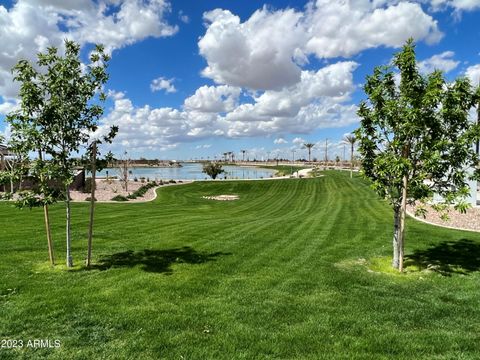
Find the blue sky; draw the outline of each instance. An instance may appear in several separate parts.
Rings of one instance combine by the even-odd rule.
[[[401,1],[396,0],[306,1],[208,0],[192,1],[140,0],[21,0],[0,2],[0,37],[3,41],[0,56],[0,131],[9,136],[2,117],[18,105],[18,85],[12,82],[10,68],[20,59],[34,60],[35,54],[50,45],[61,46],[63,39],[69,38],[81,43],[85,60],[93,43],[103,43],[113,55],[109,67],[110,79],[106,87],[110,95],[99,133],[114,123],[121,129],[111,149],[118,154],[128,151],[131,156],[168,159],[215,158],[228,151],[247,150],[248,158],[290,157],[293,148],[300,157],[306,157],[306,150],[301,149],[304,142],[318,143],[313,152],[313,157],[324,158],[324,139],[329,139],[329,155],[343,157],[342,137],[357,127],[356,106],[364,97],[361,87],[366,75],[377,65],[386,64],[408,37],[416,38],[421,71],[428,72],[436,68],[443,70],[449,79],[466,75],[478,84],[480,73],[480,0],[435,0]]]

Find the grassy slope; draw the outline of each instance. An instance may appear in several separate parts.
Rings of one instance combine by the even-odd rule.
[[[0,264],[0,338],[21,339],[46,338],[62,340],[61,349],[0,350],[0,358],[109,359],[255,359],[389,358],[462,359],[478,358],[480,334],[479,259],[468,259],[471,271],[465,275],[416,274],[399,276],[370,272],[363,266],[354,264],[357,259],[391,255],[391,213],[387,205],[377,199],[364,182],[347,174],[330,172],[323,178],[268,181],[199,183],[161,189],[156,202],[141,204],[104,204],[98,206],[94,254],[98,269],[70,271],[48,269],[41,212],[12,210],[7,204],[0,204],[0,237],[2,245],[2,260]],[[446,230],[408,220],[406,253],[448,241],[471,240],[468,255],[458,251],[457,262],[465,261],[465,256],[478,256],[480,234]],[[86,249],[87,205],[74,204],[73,259],[80,261]],[[63,258],[63,207],[51,209],[57,256]],[[202,199],[202,195],[240,194],[240,201],[218,202]]]

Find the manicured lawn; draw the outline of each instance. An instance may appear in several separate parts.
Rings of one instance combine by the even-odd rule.
[[[0,359],[332,359],[480,359],[480,234],[448,230],[408,220],[406,254],[416,254],[410,269],[434,264],[437,271],[412,272],[400,275],[381,272],[391,252],[392,214],[387,204],[377,198],[364,181],[345,172],[327,172],[322,178],[254,181],[248,182],[203,182],[161,189],[155,202],[140,204],[99,204],[94,245],[95,269],[67,271],[59,267],[52,271],[48,266],[41,210],[17,210],[0,203],[0,339],[59,339],[62,347],[55,349],[0,349]],[[85,258],[88,211],[87,204],[74,204],[73,255],[78,264]],[[57,258],[64,263],[63,206],[56,206],[51,210]],[[238,194],[241,200],[224,202],[202,199],[203,195]]]

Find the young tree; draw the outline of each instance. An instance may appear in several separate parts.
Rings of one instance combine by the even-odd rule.
[[[212,179],[216,179],[217,176],[225,172],[222,168],[222,166],[221,164],[217,162],[213,163],[212,162],[208,162],[203,165],[203,172],[210,176]]]
[[[44,113],[45,107],[45,100],[42,96],[41,88],[37,84],[38,73],[27,61],[20,61],[14,68],[15,80],[21,83],[19,95],[21,100],[19,109],[7,115],[6,120],[11,126],[11,137],[8,144],[24,155],[25,161],[21,165],[25,166],[20,172],[28,172],[29,176],[36,182],[36,186],[28,191],[17,191],[17,197],[16,206],[22,208],[26,207],[30,208],[42,206],[44,211],[44,218],[50,263],[54,267],[55,261],[50,225],[49,205],[56,202],[59,193],[50,187],[51,177],[55,170],[51,163],[44,160],[44,153],[48,139],[43,134],[49,122],[49,117]],[[30,151],[38,155],[37,159],[29,163],[27,158]]]
[[[90,214],[87,247],[87,252],[86,265],[88,268],[91,264],[92,250],[94,215],[95,205],[96,177],[96,172],[100,171],[106,167],[114,160],[112,152],[107,153],[105,157],[102,158],[100,153],[97,147],[104,142],[111,143],[113,139],[118,131],[118,127],[113,126],[108,135],[104,136],[102,140],[98,139],[93,140],[87,149],[87,151],[83,158],[84,167],[91,172],[91,183],[90,206]]]
[[[350,172],[350,178],[354,177],[353,176],[353,164],[354,148],[355,144],[357,141],[357,139],[354,134],[349,134],[345,136],[344,137],[344,142],[349,143],[351,146]]]
[[[451,83],[445,81],[441,72],[436,71],[426,76],[420,74],[417,67],[413,40],[409,40],[400,52],[395,55],[393,64],[400,72],[400,85],[396,86],[395,73],[392,66],[377,67],[367,79],[364,89],[369,101],[361,103],[358,113],[361,119],[361,127],[354,132],[359,142],[359,151],[362,157],[362,171],[372,182],[373,188],[383,197],[388,199],[394,210],[393,268],[403,271],[405,216],[407,202],[422,201],[432,198],[433,194],[439,194],[444,200],[444,204],[454,204],[457,209],[464,211],[468,205],[463,201],[469,190],[467,183],[468,178],[480,178],[477,168],[478,158],[473,147],[480,134],[479,126],[468,119],[469,109],[478,104],[480,91],[474,91],[467,78],[460,78]]]
[[[80,46],[74,42],[65,40],[65,56],[60,56],[56,47],[51,47],[44,53],[39,54],[36,68],[25,60],[20,61],[14,68],[15,80],[21,83],[21,94],[22,110],[18,113],[12,115],[12,123],[17,122],[20,128],[22,124],[33,124],[37,134],[35,138],[41,140],[40,156],[43,151],[49,157],[48,162],[50,169],[54,169],[54,176],[62,185],[66,210],[66,239],[67,247],[66,262],[68,267],[73,267],[73,261],[71,251],[71,212],[69,187],[73,180],[74,172],[77,160],[72,156],[80,151],[80,147],[88,142],[90,134],[98,128],[98,122],[103,113],[103,107],[99,104],[107,98],[102,91],[102,87],[108,79],[106,68],[109,56],[105,54],[102,46],[96,46],[90,57],[91,63],[83,67],[79,57],[80,53]],[[39,148],[35,144],[28,141],[31,151]],[[28,140],[20,131],[20,139]]]
[[[308,151],[308,162],[312,161],[311,160],[311,152],[312,148],[316,145],[313,143],[304,143],[303,145]]]
[[[128,155],[127,151],[125,151],[123,157],[118,164],[118,170],[120,174],[120,179],[119,179],[123,187],[128,194],[128,185],[130,170],[130,165],[131,161]]]

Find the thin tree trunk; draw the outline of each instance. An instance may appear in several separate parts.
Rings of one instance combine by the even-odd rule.
[[[399,244],[400,248],[399,259],[399,272],[403,272],[404,249],[404,244],[405,222],[406,213],[407,195],[407,187],[408,183],[407,176],[404,176],[403,179],[402,200],[401,204],[400,221],[400,240],[401,240]]]
[[[128,171],[127,160],[125,160],[124,163],[124,169],[123,174],[124,172],[124,178],[125,190],[128,194]]]
[[[351,165],[350,178],[354,177],[353,176],[353,158],[354,150],[354,146],[352,143],[351,150]]]
[[[55,265],[55,261],[54,254],[53,245],[51,237],[51,230],[50,226],[49,217],[48,205],[44,205],[44,218],[46,230],[47,235],[48,249],[50,263],[53,267]]]
[[[66,264],[68,268],[73,267],[73,259],[71,253],[71,217],[70,196],[70,192],[69,187],[70,186],[66,185]]]
[[[18,186],[18,191],[21,191],[23,187],[23,177],[22,172],[24,171],[20,171],[19,177],[18,181],[19,179]],[[20,160],[19,168],[22,170],[23,159],[21,157]]]
[[[92,167],[91,190],[90,214],[89,230],[88,237],[88,246],[86,264],[88,268],[91,264],[92,244],[93,230],[94,216],[95,200],[96,178],[96,144],[94,141],[92,152]]]
[[[393,249],[393,259],[392,264],[393,268],[397,269],[401,272],[403,272],[404,250],[405,219],[406,215],[407,191],[408,180],[406,176],[403,177],[402,192],[402,197],[400,206],[396,206],[394,209],[394,226]]]
[[[51,229],[49,219],[49,214],[48,205],[45,204],[43,207],[44,209],[44,218],[46,231],[48,247],[49,258],[51,266],[55,265],[54,251],[52,239],[51,234]],[[39,160],[42,161],[42,153],[40,149],[38,152]],[[42,182],[44,181],[43,176],[42,176],[40,180]]]
[[[394,209],[394,225],[393,246],[393,256],[392,267],[395,269],[399,269],[400,247],[399,248],[400,238],[400,217],[401,219],[400,210],[401,206],[395,206]]]

